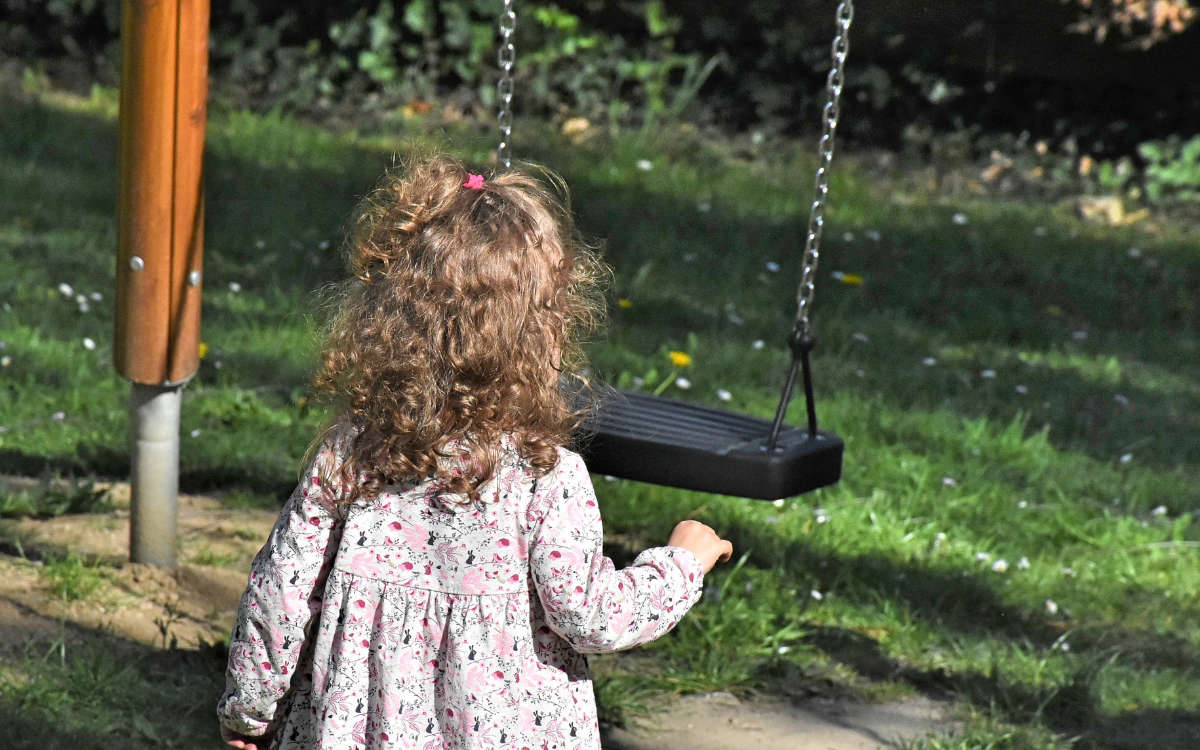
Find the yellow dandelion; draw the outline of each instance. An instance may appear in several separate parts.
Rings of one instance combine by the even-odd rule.
[[[684,368],[690,366],[693,360],[689,354],[681,351],[673,350],[668,355],[673,365],[678,368]]]
[[[626,298],[620,298],[618,301],[618,306],[623,309],[630,309],[632,306],[632,301]]]
[[[209,351],[209,347],[206,342],[201,341],[198,345],[198,359],[204,359],[207,355]]]
[[[861,285],[863,282],[863,278],[861,275],[849,273],[845,273],[839,279],[842,284],[849,285]]]

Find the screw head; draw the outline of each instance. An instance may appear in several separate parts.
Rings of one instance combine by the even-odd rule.
[[[191,270],[188,275],[188,281],[189,285],[194,287],[199,286],[201,281],[202,277],[201,271],[197,270]]]
[[[130,268],[134,271],[142,271],[145,267],[145,261],[139,256],[135,255],[130,257],[129,262]]]

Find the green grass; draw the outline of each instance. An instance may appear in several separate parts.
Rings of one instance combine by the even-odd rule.
[[[87,479],[66,479],[44,474],[35,487],[20,489],[0,489],[0,518],[25,517],[50,518],[72,513],[104,512],[111,509],[107,490],[99,490]]]
[[[24,651],[0,661],[0,715],[6,726],[6,747],[18,750],[72,747],[81,750],[108,750],[115,747],[146,748],[220,748],[214,718],[214,703],[208,698],[221,692],[224,654],[216,647],[194,651],[144,649],[92,639],[67,641],[65,635],[54,643],[27,646]]]
[[[1200,257],[1187,226],[1099,228],[1045,202],[947,197],[877,178],[867,160],[843,159],[836,168],[815,305],[817,394],[822,424],[846,438],[845,476],[839,485],[775,505],[596,478],[608,531],[630,547],[661,543],[680,517],[700,517],[731,538],[742,561],[711,575],[704,600],[671,636],[636,654],[597,658],[599,691],[609,719],[633,716],[657,694],[706,690],[765,691],[798,698],[817,692],[881,698],[915,692],[956,700],[964,732],[913,748],[1188,747],[1200,746],[1200,524],[1200,311]],[[596,371],[614,383],[667,374],[670,349],[692,354],[688,391],[669,386],[668,395],[713,403],[727,390],[729,408],[770,416],[783,374],[813,163],[809,142],[748,162],[682,128],[655,137],[572,145],[534,123],[518,123],[517,153],[551,164],[568,178],[584,232],[602,238],[615,274],[608,336],[590,347]],[[312,291],[338,276],[339,227],[401,142],[217,110],[210,128],[204,338],[211,350],[185,393],[181,480],[186,490],[219,490],[231,506],[259,506],[289,489],[305,448],[324,416],[303,403],[318,323]],[[0,371],[0,470],[31,475],[51,471],[121,477],[127,472],[125,384],[110,370],[116,130],[104,92],[86,103],[6,95],[0,102],[0,258],[0,335],[9,364]],[[423,143],[444,135],[461,156],[485,159],[491,132],[465,128],[432,135],[398,126],[397,137]],[[85,711],[69,731],[100,736],[108,725]],[[33,681],[51,697],[63,692],[52,669]],[[56,702],[25,691],[19,705],[45,712]],[[861,285],[840,284],[833,271],[862,275]],[[83,312],[74,294],[101,294]]]
[[[205,544],[194,552],[191,562],[194,564],[221,567],[228,567],[238,559],[238,556],[230,553],[222,553],[215,550],[209,545]],[[234,532],[234,537],[243,538],[238,532]]]
[[[49,558],[44,562],[42,573],[49,581],[52,592],[60,599],[67,602],[84,600],[93,594],[105,579],[105,570],[96,561],[83,559],[73,553],[69,553],[64,556]]]

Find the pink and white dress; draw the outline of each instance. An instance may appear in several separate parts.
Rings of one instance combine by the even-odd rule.
[[[692,552],[671,546],[645,550],[630,567],[618,571],[603,553],[601,519],[587,471],[579,455],[560,448],[557,468],[536,480],[513,453],[498,467],[496,477],[481,489],[481,501],[464,506],[426,482],[397,486],[342,513],[322,502],[319,481],[337,461],[336,451],[328,446],[320,451],[283,509],[269,540],[255,559],[231,639],[226,690],[217,708],[223,726],[251,736],[273,731],[273,748],[378,749],[463,749],[598,750],[600,744],[593,690],[584,653],[611,652],[651,641],[668,632],[701,597],[703,572]]]

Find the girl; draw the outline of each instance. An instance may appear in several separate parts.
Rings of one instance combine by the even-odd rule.
[[[690,520],[677,525],[666,546],[643,551],[631,567],[618,571],[603,553],[601,520],[585,465],[566,445],[577,422],[559,382],[582,365],[576,336],[596,325],[602,307],[595,288],[603,266],[575,238],[569,213],[536,178],[511,171],[486,180],[447,158],[436,158],[385,179],[362,206],[349,242],[351,276],[328,334],[315,384],[343,414],[318,442],[300,484],[285,505],[269,540],[254,561],[230,644],[226,691],[217,706],[223,739],[232,747],[255,750],[270,748],[557,748],[600,748],[595,703],[584,654],[612,651],[651,641],[668,632],[698,600],[704,574],[733,550],[708,527]]]

